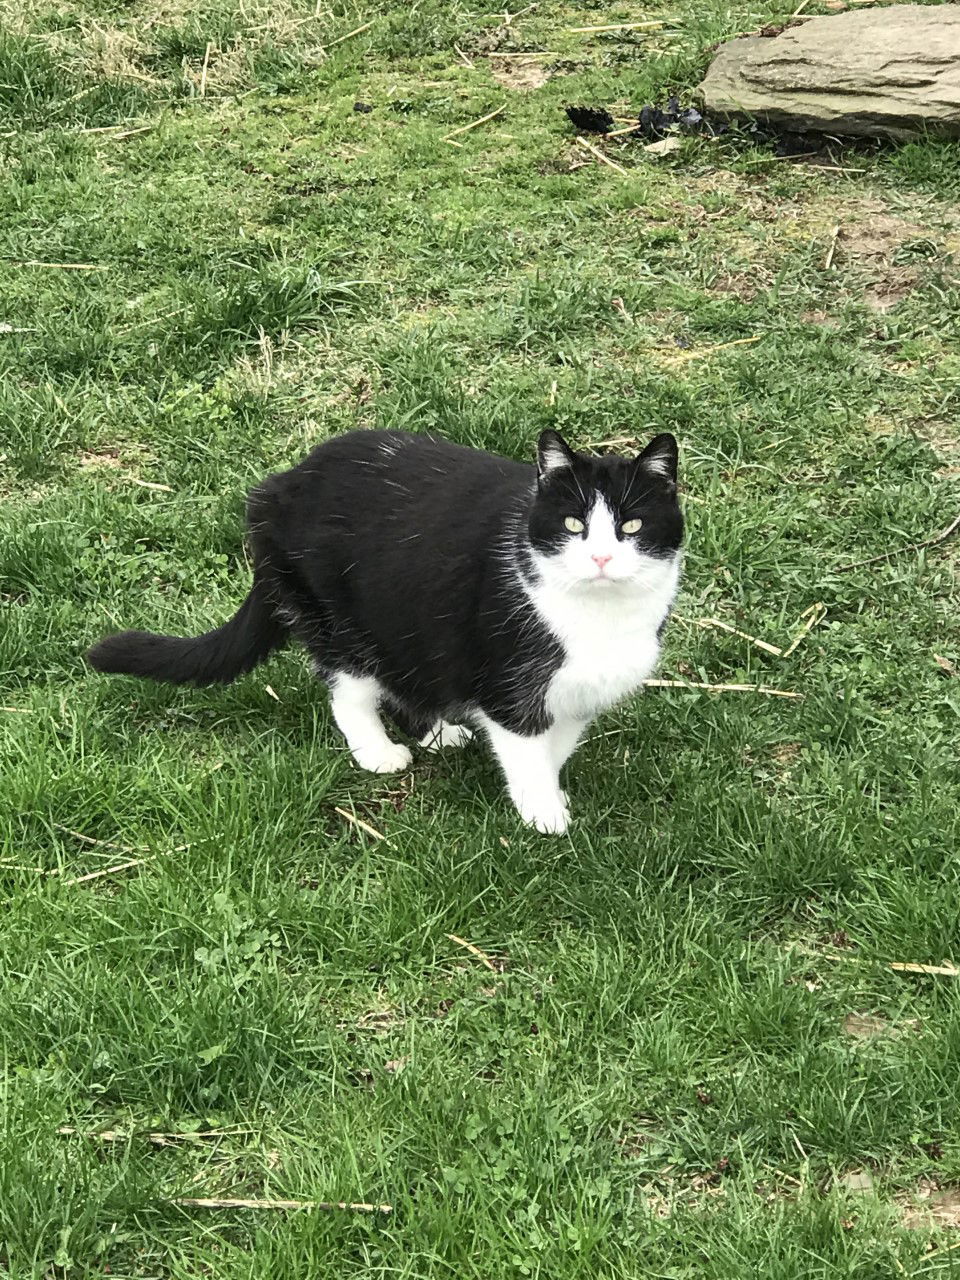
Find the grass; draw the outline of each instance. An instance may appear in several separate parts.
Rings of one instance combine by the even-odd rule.
[[[641,104],[695,84],[716,39],[789,15],[793,3],[670,4],[663,33],[572,35],[567,28],[636,19],[630,7],[543,2],[511,20],[485,0],[317,8],[302,0],[40,0],[28,9],[3,4],[0,260],[0,841],[2,845],[0,1259],[10,1277],[469,1277],[872,1278],[953,1275],[960,1264],[947,1227],[904,1206],[960,1179],[960,997],[955,979],[894,973],[888,962],[960,960],[957,730],[960,684],[934,657],[960,665],[958,543],[842,572],[842,566],[931,536],[956,514],[960,473],[956,149],[933,140],[844,161],[848,173],[783,162],[746,139],[697,142],[655,161],[634,142],[607,144],[625,174],[582,159],[560,108],[566,102]],[[519,828],[483,751],[426,760],[396,781],[360,776],[331,728],[324,696],[294,652],[225,690],[177,691],[91,677],[83,648],[115,626],[195,631],[225,619],[248,589],[241,535],[244,491],[327,435],[360,425],[416,428],[523,457],[548,424],[584,444],[672,429],[681,438],[690,541],[680,616],[713,617],[783,648],[817,600],[827,617],[783,660],[723,631],[673,624],[661,676],[796,690],[804,700],[660,689],[602,719],[570,769],[577,826],[558,841]],[[178,1196],[388,1201],[393,1215],[176,1208]],[[496,80],[493,50],[550,49],[548,82],[526,93]],[[445,145],[445,134],[504,105],[503,115]],[[75,878],[137,857],[143,865],[78,884]],[[448,936],[464,937],[493,959],[494,972]],[[339,806],[381,831],[381,842],[343,819]],[[865,1171],[873,1187],[854,1195],[848,1175]]]

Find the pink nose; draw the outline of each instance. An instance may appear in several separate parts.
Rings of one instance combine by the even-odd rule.
[[[598,568],[602,571],[606,565],[612,559],[612,555],[594,555],[590,558],[597,564]]]

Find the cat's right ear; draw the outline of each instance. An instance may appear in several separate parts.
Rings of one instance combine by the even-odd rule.
[[[571,468],[574,464],[576,456],[557,431],[549,429],[541,433],[538,443],[538,481],[542,483],[554,473],[564,468]]]

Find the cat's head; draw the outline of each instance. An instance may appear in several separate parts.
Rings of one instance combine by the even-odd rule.
[[[636,457],[593,456],[575,452],[556,431],[547,430],[539,437],[537,467],[537,491],[531,508],[528,529],[534,565],[542,581],[564,590],[608,591],[631,585],[653,587],[674,564],[682,541],[683,520],[677,497],[678,447],[672,434],[659,434]]]

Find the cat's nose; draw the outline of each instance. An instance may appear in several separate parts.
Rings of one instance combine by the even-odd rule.
[[[596,563],[600,570],[603,570],[613,557],[609,555],[592,555],[592,560]]]

